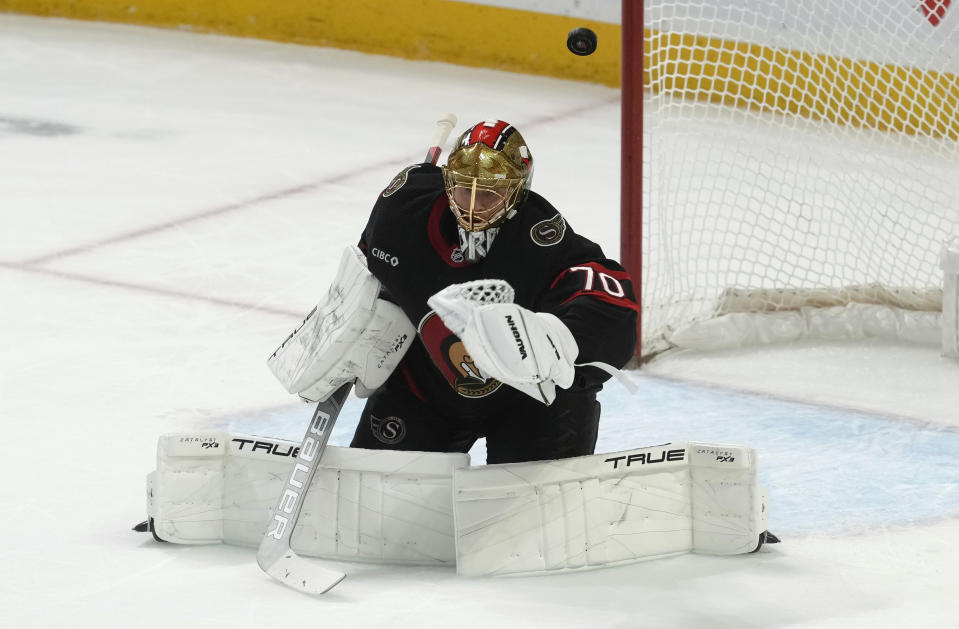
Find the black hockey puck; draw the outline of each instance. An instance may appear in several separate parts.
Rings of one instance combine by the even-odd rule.
[[[567,40],[567,48],[574,54],[581,56],[586,56],[592,54],[596,50],[598,41],[595,33],[588,28],[580,27],[569,32]]]

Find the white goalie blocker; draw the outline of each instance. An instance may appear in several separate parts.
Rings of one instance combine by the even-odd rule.
[[[310,401],[324,401],[343,384],[355,380],[357,395],[367,397],[387,379],[404,355],[416,334],[415,328],[397,305],[379,298],[381,283],[369,272],[365,257],[358,247],[352,246],[344,250],[336,276],[324,297],[304,320],[270,356],[266,364],[287,391]]]
[[[467,454],[404,452],[328,447],[309,489],[290,546],[301,556],[398,564],[455,565],[460,575],[475,576],[553,572],[626,563],[687,552],[727,555],[755,551],[767,527],[766,495],[757,482],[756,452],[746,447],[685,442],[613,453],[550,461],[470,467]],[[165,541],[187,544],[225,543],[256,547],[267,529],[284,481],[293,466],[298,443],[240,434],[167,434],[159,440],[157,469],[148,476],[147,509],[155,536]]]

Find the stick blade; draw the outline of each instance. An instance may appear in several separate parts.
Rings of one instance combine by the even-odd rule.
[[[259,556],[258,562],[262,570],[285,585],[307,594],[322,594],[330,590],[346,577],[344,573],[326,568],[316,563],[309,562],[290,550],[266,566]]]

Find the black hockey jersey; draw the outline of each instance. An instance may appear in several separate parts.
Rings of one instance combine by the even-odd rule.
[[[423,400],[450,414],[478,417],[509,408],[510,402],[523,394],[489,377],[473,364],[462,342],[446,328],[427,303],[428,298],[449,285],[473,280],[494,278],[505,280],[515,289],[515,302],[529,310],[550,312],[562,320],[571,331],[579,347],[577,363],[601,361],[621,368],[632,357],[636,342],[637,307],[631,279],[618,263],[605,257],[599,245],[575,233],[562,216],[547,200],[532,191],[514,217],[503,224],[486,257],[475,264],[466,261],[460,249],[455,219],[449,210],[440,168],[426,163],[408,167],[397,175],[377,199],[359,245],[366,255],[370,271],[382,284],[387,297],[399,305],[417,329],[419,335],[386,386],[406,388]],[[597,368],[577,368],[574,388],[597,391],[609,376]]]

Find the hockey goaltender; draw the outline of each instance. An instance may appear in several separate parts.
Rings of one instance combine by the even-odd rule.
[[[158,540],[181,543],[229,543],[257,546],[260,567],[290,586],[312,593],[325,592],[345,576],[303,556],[410,564],[455,564],[458,573],[471,576],[571,570],[694,551],[717,554],[749,553],[776,539],[766,531],[766,498],[757,482],[756,453],[748,447],[687,442],[594,455],[600,416],[597,392],[634,353],[637,307],[630,275],[596,244],[576,233],[557,209],[531,189],[534,160],[519,130],[499,119],[476,123],[460,135],[444,167],[435,164],[455,117],[441,118],[426,161],[404,168],[379,195],[358,244],[343,251],[337,275],[324,298],[267,361],[286,390],[318,405],[302,443],[226,433],[163,435],[159,441],[157,470],[148,476],[148,526]],[[340,407],[352,388],[367,400],[349,448],[325,447]],[[488,465],[470,467],[468,451],[485,436]]]

